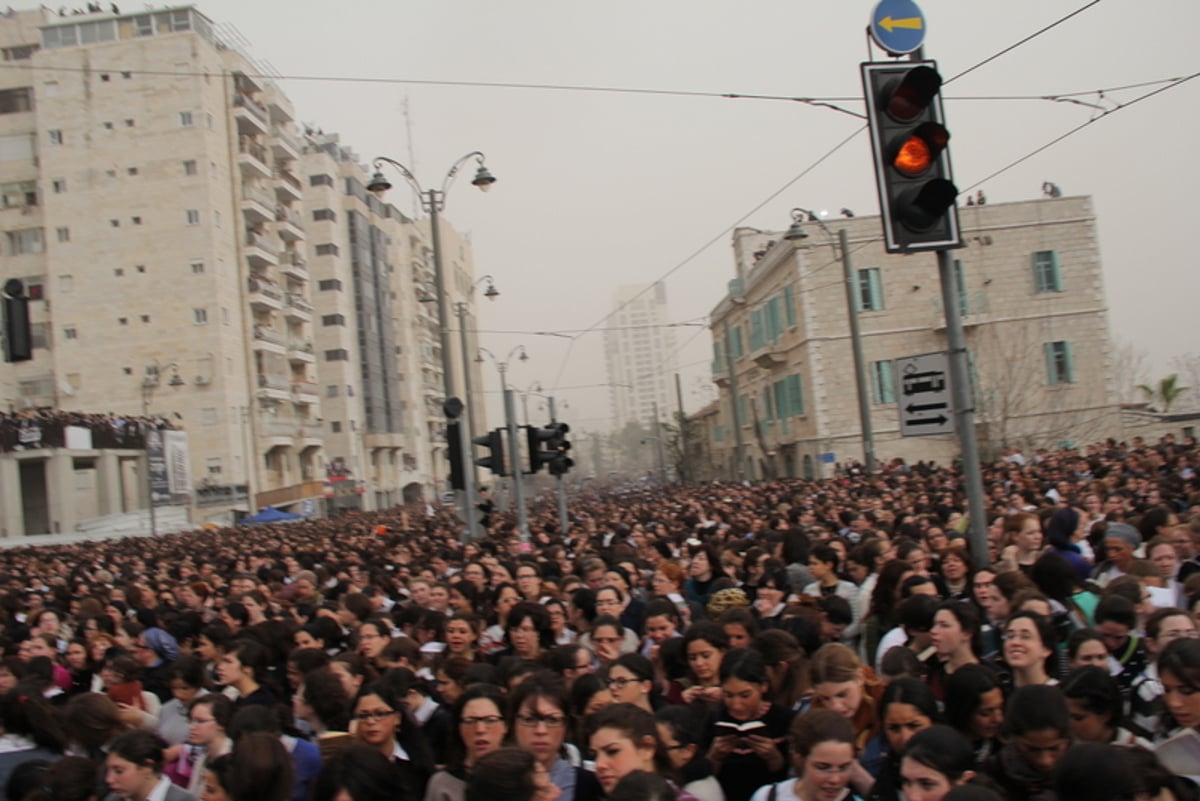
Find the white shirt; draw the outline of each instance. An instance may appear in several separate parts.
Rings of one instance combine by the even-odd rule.
[[[162,775],[154,787],[147,795],[145,801],[165,801],[167,793],[171,786],[172,782],[166,775]]]

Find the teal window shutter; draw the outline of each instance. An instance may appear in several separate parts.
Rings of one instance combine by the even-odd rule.
[[[805,408],[803,394],[803,389],[802,376],[798,374],[794,374],[786,377],[786,388],[788,399],[788,407],[790,415],[801,415],[805,413]]]
[[[1044,354],[1046,369],[1047,383],[1053,385],[1059,383],[1057,379],[1055,358],[1054,349],[1054,343],[1044,343]]]
[[[1063,368],[1063,372],[1066,383],[1075,383],[1075,377],[1071,342],[1060,342],[1062,352]]]
[[[882,283],[881,270],[878,268],[870,268],[869,273],[871,292],[871,310],[882,310],[884,307],[884,297]]]
[[[784,302],[786,323],[789,327],[795,325],[796,321],[795,311],[794,294],[792,287],[789,285],[784,288]]]
[[[1057,251],[1050,251],[1050,266],[1052,281],[1053,291],[1058,292],[1063,292],[1063,283],[1060,266],[1059,257]]]

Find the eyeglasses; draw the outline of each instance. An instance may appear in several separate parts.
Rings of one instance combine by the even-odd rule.
[[[619,689],[622,689],[630,684],[635,684],[641,681],[635,678],[617,677],[619,678],[608,678],[605,683],[609,687],[615,687]]]
[[[471,727],[477,726],[481,724],[489,728],[502,724],[504,719],[500,716],[493,715],[491,716],[465,717],[460,720],[460,725]]]
[[[532,714],[528,715],[518,715],[517,722],[521,725],[528,728],[535,728],[542,723],[549,729],[555,729],[560,728],[565,725],[566,719],[564,715],[549,715]]]
[[[393,715],[398,714],[396,710],[373,710],[371,711],[357,713],[353,716],[355,720],[365,722],[370,721],[379,722]]]

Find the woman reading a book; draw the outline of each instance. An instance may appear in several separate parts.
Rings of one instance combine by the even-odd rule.
[[[784,779],[787,771],[787,733],[792,715],[789,709],[773,705],[764,699],[770,686],[764,658],[754,649],[732,649],[725,654],[721,662],[720,677],[723,700],[713,730],[714,737],[707,751],[707,756],[728,801],[747,801],[758,787]]]

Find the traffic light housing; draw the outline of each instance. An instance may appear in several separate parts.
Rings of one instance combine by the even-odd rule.
[[[503,437],[503,429],[497,429],[472,439],[473,444],[485,447],[489,455],[474,459],[474,463],[489,470],[495,475],[506,476]]]
[[[4,284],[3,313],[4,357],[5,362],[16,362],[32,360],[32,336],[29,312],[29,300],[25,295],[24,286],[19,279],[10,279]]]
[[[950,134],[945,125],[941,94],[942,79],[933,61],[917,62],[869,62],[861,65],[886,250],[891,253],[906,253],[962,247],[956,202],[958,191],[953,182],[948,146]]]
[[[565,436],[570,430],[569,425],[563,422],[551,424],[556,432],[556,436],[550,440],[549,444],[554,453],[549,462],[549,471],[551,475],[558,476],[566,475],[574,464],[573,460],[568,455],[572,445]]]
[[[446,423],[446,434],[447,456],[450,468],[449,479],[451,490],[465,490],[464,457],[460,437],[460,422],[453,420]]]
[[[529,455],[529,474],[537,474],[542,467],[550,464],[557,454],[553,442],[560,435],[555,424],[551,424],[546,429],[535,426],[526,426],[527,447]]]

